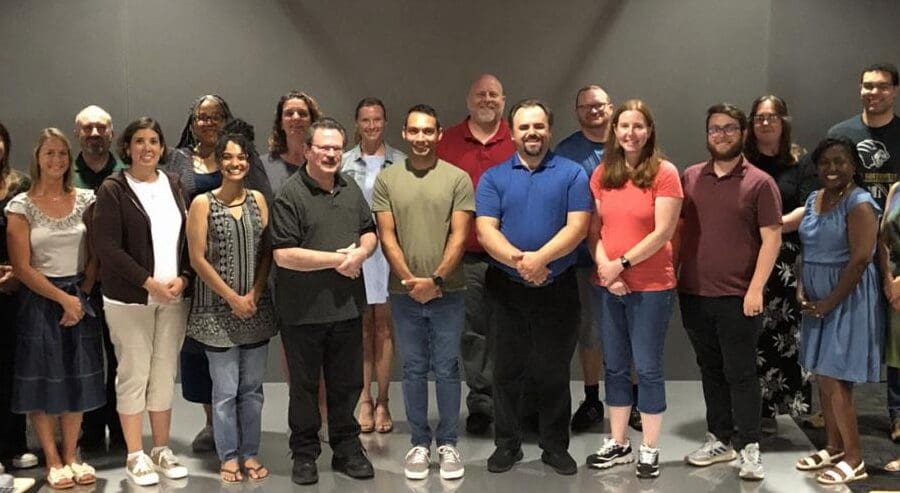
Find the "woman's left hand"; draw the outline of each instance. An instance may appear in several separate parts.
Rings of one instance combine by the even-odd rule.
[[[173,298],[177,297],[183,292],[187,285],[186,279],[182,276],[179,276],[165,284],[166,290],[170,293]]]
[[[624,269],[620,259],[615,259],[613,260],[608,260],[599,265],[597,270],[602,286],[608,286],[617,279]]]
[[[801,312],[806,315],[816,318],[824,318],[833,308],[829,304],[822,301],[805,301],[801,303]]]

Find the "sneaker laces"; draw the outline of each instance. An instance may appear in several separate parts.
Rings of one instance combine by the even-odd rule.
[[[598,455],[603,456],[605,455],[617,447],[622,447],[615,439],[611,437],[605,437],[603,443],[596,453]]]
[[[719,441],[717,437],[711,433],[707,432],[706,435],[706,440],[702,446],[700,447],[700,451],[706,454],[710,454],[713,450]]]
[[[756,443],[746,445],[742,451],[741,456],[744,462],[748,462],[754,464],[760,464],[761,462],[759,447]]]
[[[639,451],[639,463],[649,463],[651,464],[655,462],[658,456],[659,452],[659,448],[654,448],[641,444]]]
[[[440,456],[442,462],[446,461],[447,462],[457,463],[460,462],[460,454],[456,448],[448,445],[443,445],[439,447],[438,446],[437,451]]]
[[[146,454],[142,454],[135,458],[135,459],[131,469],[132,474],[139,476],[143,476],[154,472],[153,468],[153,464],[150,458]]]
[[[167,447],[159,451],[158,457],[158,461],[160,466],[167,469],[173,467],[178,466],[179,464],[178,460],[170,448]]]
[[[430,455],[428,449],[424,447],[420,446],[413,447],[406,455],[404,459],[408,462],[428,462],[430,459]]]

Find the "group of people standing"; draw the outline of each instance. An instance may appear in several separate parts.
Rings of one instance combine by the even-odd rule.
[[[832,485],[866,477],[852,401],[853,382],[879,381],[882,354],[886,354],[893,438],[900,439],[900,345],[896,336],[885,340],[887,306],[900,307],[900,283],[894,257],[900,249],[900,223],[893,185],[900,177],[900,122],[893,113],[899,75],[892,65],[872,65],[861,73],[862,114],[834,128],[809,156],[793,143],[786,102],[771,94],[754,100],[749,117],[733,104],[713,104],[705,114],[709,159],[679,172],[656,145],[656,124],[647,103],[633,98],[615,106],[601,86],[585,86],[574,97],[580,129],[551,150],[554,113],[539,99],[524,99],[511,107],[505,120],[504,88],[494,75],[478,76],[467,93],[468,118],[445,131],[434,108],[420,103],[405,112],[401,134],[407,153],[389,146],[383,135],[388,113],[381,100],[366,97],[356,106],[356,146],[348,151],[348,132],[306,93],[292,90],[278,101],[266,155],[257,154],[252,127],[234,116],[222,97],[207,94],[193,103],[178,145],[168,148],[159,123],[145,116],[128,124],[112,153],[112,118],[98,106],[88,106],[74,118],[81,152],[75,159],[67,137],[54,127],[41,131],[27,179],[9,168],[10,135],[0,125],[5,241],[0,243],[3,336],[2,403],[4,462],[25,453],[23,414],[29,414],[42,446],[50,486],[61,489],[96,482],[95,471],[77,455],[77,445],[120,443],[126,451],[126,474],[139,486],[189,474],[168,445],[175,376],[180,360],[184,398],[204,405],[208,423],[193,442],[193,450],[216,449],[224,483],[263,479],[270,473],[258,457],[268,341],[280,332],[290,393],[288,416],[294,483],[317,483],[322,430],[326,430],[334,470],[362,480],[375,474],[358,435],[393,430],[387,390],[395,345],[401,357],[404,405],[412,436],[403,471],[409,480],[429,477],[434,444],[441,479],[461,478],[466,465],[457,446],[461,403],[460,362],[468,385],[466,431],[478,435],[492,428],[496,449],[487,462],[489,472],[506,472],[522,459],[522,427],[536,415],[543,462],[560,474],[575,474],[578,466],[568,451],[570,433],[604,421],[598,378],[603,370],[610,434],[585,461],[599,470],[637,461],[635,473],[645,479],[659,476],[660,433],[666,404],[663,346],[676,299],[702,375],[707,424],[706,441],[684,460],[698,468],[739,458],[741,479],[764,479],[759,444],[764,417],[810,412],[810,374],[819,387],[828,447],[796,462],[799,470],[822,470],[816,480]],[[569,365],[578,347],[585,378],[584,399],[572,415]],[[439,420],[434,430],[428,423],[428,373],[434,376]],[[153,445],[146,454],[141,434],[144,412],[149,418]],[[628,437],[629,424],[643,433],[636,455]],[[53,432],[58,417],[62,440],[58,448]]]

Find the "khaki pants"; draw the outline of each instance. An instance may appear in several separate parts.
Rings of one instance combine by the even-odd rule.
[[[187,318],[190,306],[188,301],[183,300],[175,303],[159,305],[126,305],[106,303],[104,307],[118,363],[116,383],[117,412],[128,415],[145,411],[165,411],[171,408],[180,349],[184,339]]]

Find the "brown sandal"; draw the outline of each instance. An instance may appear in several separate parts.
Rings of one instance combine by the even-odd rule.
[[[388,404],[389,398],[378,399],[375,408],[375,430],[379,433],[390,433],[393,429],[393,423]]]
[[[236,460],[232,459],[232,460],[227,461],[220,466],[220,478],[223,483],[228,484],[239,484],[244,480],[239,466]],[[228,462],[233,462],[235,467],[231,469],[225,467]]]
[[[270,473],[266,466],[262,464],[254,458],[250,458],[244,462],[244,468],[246,471],[249,478],[254,481],[261,481],[267,478]],[[256,466],[251,466],[250,463],[251,461],[256,462]]]
[[[357,420],[360,427],[360,433],[370,433],[374,431],[376,426],[374,420],[374,414],[375,410],[371,399],[364,399],[359,402],[359,412]],[[368,408],[368,412],[366,412],[366,407]]]

